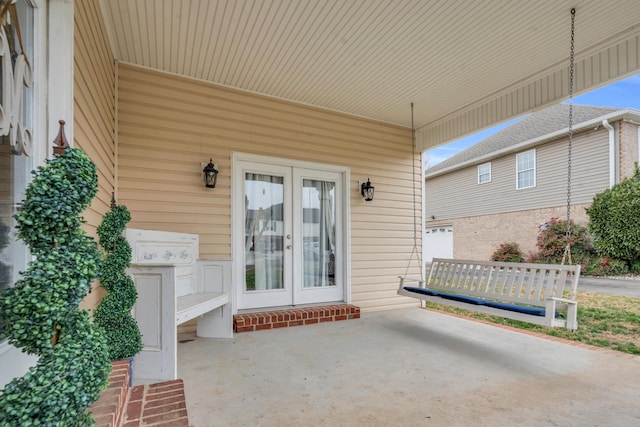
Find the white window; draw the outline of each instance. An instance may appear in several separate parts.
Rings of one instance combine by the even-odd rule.
[[[32,129],[34,120],[34,109],[33,90],[17,81],[24,72],[31,78],[31,70],[21,71],[27,68],[22,59],[12,61],[11,58],[26,57],[33,63],[33,48],[34,18],[33,7],[25,1],[21,1],[16,4],[19,26],[11,19],[12,15],[8,11],[3,18],[2,31],[7,35],[2,38],[6,41],[0,50],[0,60],[3,64],[0,68],[0,77],[3,87],[0,91],[8,89],[18,91],[18,98],[2,96],[0,102],[6,102],[2,107],[10,117],[0,128],[0,290],[9,287],[18,280],[27,263],[28,253],[24,243],[16,238],[16,223],[13,217],[17,212],[24,197],[26,188],[30,175],[29,171],[33,169],[33,158],[25,154],[23,147],[30,146],[22,143],[24,129]],[[18,129],[19,134],[11,136],[10,127]]]
[[[491,182],[491,163],[490,162],[486,163],[485,163],[478,166],[478,184],[488,183]]]
[[[518,189],[522,189],[534,187],[536,186],[536,149],[517,154],[516,159],[517,180],[516,187]]]
[[[46,3],[41,0],[20,0],[15,3],[18,20],[8,10],[1,21],[4,42],[0,48],[0,78],[1,82],[0,101],[6,118],[0,128],[0,289],[11,287],[22,277],[20,272],[26,270],[27,263],[31,258],[28,249],[22,241],[17,238],[16,222],[13,216],[17,213],[24,198],[27,185],[31,178],[30,172],[46,155],[46,149],[36,143],[31,147],[26,129],[30,130],[34,143],[48,139],[44,133],[46,121],[46,104],[43,96],[46,92],[45,46]],[[4,340],[0,342],[0,366],[12,366],[11,370],[0,370],[0,389],[14,377],[22,375],[38,360],[36,356],[24,354]],[[12,136],[10,129],[23,131]],[[2,92],[7,90],[12,91],[10,96]],[[20,58],[26,55],[29,63]],[[30,86],[22,83],[28,81]]]

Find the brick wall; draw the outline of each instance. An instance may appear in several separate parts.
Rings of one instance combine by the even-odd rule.
[[[525,256],[531,251],[536,251],[536,243],[539,225],[553,217],[566,218],[566,206],[559,207],[513,212],[491,215],[461,218],[447,221],[448,224],[453,224],[454,236],[454,259],[489,260],[492,254],[501,242],[514,241],[518,243]],[[586,225],[588,220],[585,209],[589,204],[572,205],[571,217],[577,223]]]
[[[638,125],[627,122],[621,121],[619,123],[618,136],[620,156],[620,165],[619,169],[620,173],[619,180],[623,180],[625,178],[633,175],[637,161],[638,163]]]

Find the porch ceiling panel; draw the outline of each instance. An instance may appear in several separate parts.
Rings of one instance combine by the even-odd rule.
[[[566,98],[568,91],[566,72],[569,51],[570,7],[576,7],[576,47],[578,92],[626,76],[640,68],[640,8],[637,0],[539,0],[528,2],[509,0],[459,1],[437,0],[100,0],[115,58],[122,61],[287,100],[405,126],[411,124],[410,103],[415,103],[415,123],[419,149],[424,149]]]

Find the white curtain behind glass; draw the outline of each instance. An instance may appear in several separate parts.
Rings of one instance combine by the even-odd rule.
[[[283,289],[283,283],[283,177],[261,174],[245,173],[245,255],[246,275],[245,280],[246,290]]]
[[[303,215],[304,219],[303,254],[304,287],[334,286],[335,234],[335,183],[315,180],[304,180],[305,195],[302,208],[307,212]]]

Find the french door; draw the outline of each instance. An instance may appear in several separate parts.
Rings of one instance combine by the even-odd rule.
[[[236,224],[243,224],[243,239],[238,239],[240,226],[235,227],[236,245],[242,247],[240,277],[235,279],[239,289],[237,305],[239,309],[283,306],[344,300],[343,229],[344,220],[343,203],[343,174],[339,172],[246,161],[240,161],[236,166],[243,199],[244,207],[235,211],[243,214],[242,222],[236,217]]]

